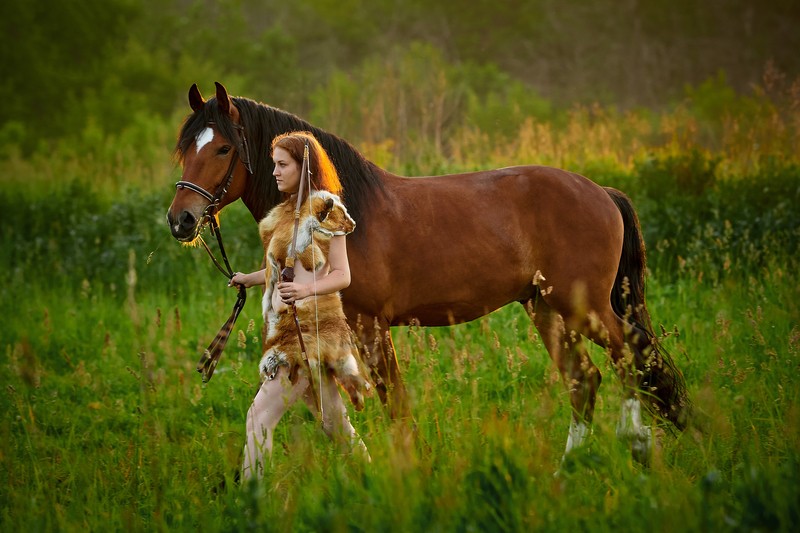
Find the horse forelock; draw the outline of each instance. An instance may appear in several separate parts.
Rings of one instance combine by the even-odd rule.
[[[215,98],[210,98],[201,109],[187,116],[181,128],[175,148],[175,153],[178,159],[182,161],[188,149],[201,133],[213,122],[218,132],[225,138],[232,141],[236,139],[233,125],[230,119],[226,116],[221,115]]]

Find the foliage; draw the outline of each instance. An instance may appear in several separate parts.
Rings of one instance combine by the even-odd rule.
[[[445,88],[458,99],[475,92],[469,119],[484,131],[494,109],[500,122],[491,128],[511,136],[523,117],[549,114],[548,108],[566,109],[575,103],[650,107],[661,111],[680,98],[688,85],[696,116],[714,114],[708,126],[716,136],[735,131],[746,138],[753,123],[719,124],[722,111],[753,104],[741,96],[757,85],[768,61],[774,71],[787,73],[790,85],[800,66],[797,56],[796,7],[783,1],[762,3],[753,8],[748,0],[730,2],[630,3],[623,7],[609,0],[589,0],[566,8],[554,0],[531,0],[523,6],[513,2],[474,1],[466,10],[460,1],[444,0],[438,2],[371,0],[284,2],[120,0],[53,3],[48,0],[34,0],[9,6],[0,34],[4,50],[14,51],[0,57],[6,103],[0,110],[0,138],[19,145],[24,153],[49,149],[53,140],[74,136],[90,125],[101,137],[120,133],[137,110],[162,121],[185,106],[186,88],[197,81],[202,87],[221,80],[236,94],[247,95],[307,116],[312,114],[312,97],[339,77],[360,79],[359,70],[381,78],[374,66],[403,60],[397,46],[436,50],[440,57],[427,66],[436,85],[443,77],[454,84]],[[457,81],[449,78],[443,63],[459,71],[474,70]],[[390,130],[381,136],[401,144],[404,140]],[[492,80],[491,92],[483,91],[486,78]],[[365,87],[358,95],[368,98],[373,95]],[[429,81],[417,75],[420,90]]]
[[[704,434],[659,434],[661,444],[649,469],[632,462],[629,450],[613,436],[621,391],[601,350],[591,352],[606,377],[590,445],[571,456],[556,479],[570,411],[559,379],[523,309],[514,306],[472,323],[449,328],[396,328],[394,338],[414,401],[417,435],[410,445],[403,427],[391,424],[375,398],[351,417],[371,449],[372,464],[343,455],[323,436],[304,408],[294,408],[280,425],[272,468],[265,483],[237,486],[234,481],[242,442],[245,413],[258,381],[254,368],[259,352],[257,297],[246,307],[214,379],[204,387],[192,367],[234,298],[200,251],[164,244],[153,259],[165,252],[172,267],[151,275],[152,264],[140,258],[160,237],[129,241],[130,249],[110,250],[120,266],[85,277],[83,271],[65,268],[63,275],[47,277],[50,253],[25,250],[26,240],[3,237],[25,260],[25,268],[12,271],[2,290],[5,385],[0,400],[6,415],[0,424],[2,471],[0,515],[6,527],[39,529],[218,530],[265,528],[284,530],[427,530],[635,529],[644,521],[661,530],[705,530],[716,527],[794,530],[797,526],[800,388],[797,381],[798,332],[797,257],[773,248],[767,264],[741,283],[740,276],[722,272],[718,284],[698,283],[692,274],[650,284],[650,307],[658,321],[678,325],[680,336],[667,341],[679,356],[697,406],[708,422]],[[112,224],[126,209],[97,195],[80,204],[86,218],[97,217],[97,233],[119,231]],[[37,228],[57,229],[48,210],[19,211],[14,216],[28,216]],[[78,252],[63,248],[63,262],[78,265]],[[132,220],[136,233],[151,224],[151,215]],[[232,214],[224,226],[249,225]],[[94,258],[99,248],[82,252]],[[233,265],[247,263],[239,255]]]
[[[768,264],[771,256],[777,249],[790,256],[800,252],[800,217],[795,207],[800,201],[800,167],[794,165],[777,167],[767,162],[762,164],[763,174],[718,181],[715,170],[720,159],[710,160],[697,152],[690,152],[685,155],[646,160],[637,167],[633,189],[647,242],[658,251],[650,265],[658,274],[670,278],[680,272],[716,283],[728,275],[746,276]]]
[[[647,160],[638,165],[636,170],[640,180],[640,185],[642,192],[651,198],[672,197],[677,195],[695,197],[701,196],[714,186],[716,180],[717,168],[720,162],[719,158],[707,158],[699,150],[695,149],[684,154],[656,159]]]
[[[135,2],[128,0],[88,0],[84,2],[51,2],[36,0],[10,5],[3,18],[2,29],[5,53],[2,62],[3,80],[1,85],[7,101],[0,112],[0,125],[11,121],[36,131],[45,131],[49,135],[62,135],[84,123],[79,114],[88,109],[81,106],[81,100],[91,92],[91,88],[101,85],[106,69],[113,61],[114,55],[124,46],[125,32],[99,31],[102,29],[125,26],[127,20],[140,14]],[[33,135],[32,131],[25,130],[25,135]]]

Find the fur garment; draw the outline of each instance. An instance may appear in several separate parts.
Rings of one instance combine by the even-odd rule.
[[[321,360],[325,371],[330,371],[348,394],[353,404],[359,409],[363,407],[363,393],[371,389],[357,360],[357,350],[343,310],[339,292],[302,299],[295,304],[310,367],[316,373]],[[278,312],[272,307],[272,297],[281,272],[290,253],[294,227],[294,202],[286,201],[272,209],[259,225],[260,234],[266,251],[266,287],[262,307],[267,326],[265,352],[259,365],[260,374],[266,379],[273,379],[280,365],[289,366],[293,377],[302,361],[300,345],[291,307]],[[339,197],[327,191],[313,191],[301,206],[299,227],[296,245],[297,259],[306,271],[313,272],[327,265],[331,238],[338,235],[347,235],[354,230],[355,224]]]

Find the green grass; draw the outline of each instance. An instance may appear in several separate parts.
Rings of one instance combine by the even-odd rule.
[[[232,481],[240,460],[245,414],[257,386],[259,297],[253,292],[214,379],[205,386],[193,369],[200,352],[224,320],[235,297],[199,250],[185,249],[156,237],[133,253],[119,252],[117,268],[87,277],[66,267],[80,262],[68,253],[52,262],[63,265],[63,276],[48,279],[33,257],[9,271],[9,282],[2,290],[4,387],[0,395],[4,414],[0,428],[0,518],[3,530],[320,530],[461,531],[555,529],[627,530],[794,529],[800,522],[800,424],[798,271],[795,257],[779,255],[746,278],[730,275],[698,281],[694,274],[651,278],[649,301],[654,320],[680,335],[666,341],[685,372],[695,404],[707,421],[707,433],[659,431],[661,444],[649,469],[632,461],[629,451],[613,435],[622,393],[601,350],[591,352],[605,376],[590,443],[571,457],[556,480],[570,415],[566,392],[522,308],[509,307],[472,323],[449,328],[397,328],[393,334],[412,399],[418,435],[409,442],[406,427],[392,423],[376,398],[351,418],[371,451],[371,464],[343,455],[325,437],[304,407],[294,408],[280,424],[271,470],[263,483],[238,487]],[[226,229],[247,244],[250,238],[245,213],[232,212]],[[167,261],[196,279],[181,282],[179,275],[166,276]],[[237,246],[233,251],[237,267],[249,259]],[[158,253],[145,253],[156,242]]]

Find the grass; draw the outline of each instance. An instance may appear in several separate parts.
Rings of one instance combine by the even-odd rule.
[[[588,445],[569,458],[559,479],[554,479],[565,441],[569,415],[565,390],[522,309],[510,307],[472,323],[449,328],[397,328],[393,334],[412,397],[419,437],[409,444],[403,426],[392,424],[376,399],[351,417],[373,454],[371,465],[343,455],[330,444],[303,407],[294,408],[281,423],[272,469],[264,483],[239,487],[232,485],[243,440],[244,417],[256,386],[258,304],[251,299],[214,379],[204,386],[192,367],[234,298],[220,280],[208,289],[169,292],[138,284],[114,291],[88,283],[45,288],[14,283],[4,289],[5,340],[2,441],[2,521],[4,530],[152,529],[412,530],[642,529],[791,529],[798,524],[800,418],[797,356],[800,349],[796,270],[789,259],[771,265],[744,283],[730,277],[715,285],[684,278],[668,284],[651,283],[649,301],[656,320],[670,328],[677,323],[681,336],[668,340],[685,372],[697,407],[708,419],[707,434],[661,432],[661,445],[650,468],[639,466],[613,434],[621,393],[600,350],[592,353],[606,378],[598,405],[594,434]],[[127,270],[147,269],[147,263],[134,257]]]
[[[800,224],[795,206],[800,202],[800,170],[795,155],[773,158],[736,136],[715,154],[697,148],[690,117],[668,116],[653,120],[596,109],[575,111],[564,127],[528,122],[519,127],[522,140],[485,151],[486,135],[466,129],[450,138],[452,159],[408,174],[466,169],[534,160],[578,168],[602,184],[620,187],[634,198],[646,236],[651,270],[648,304],[655,323],[674,333],[665,341],[683,370],[695,405],[706,424],[704,433],[658,427],[659,444],[650,467],[640,466],[614,434],[622,393],[601,349],[590,352],[606,379],[599,395],[593,437],[559,469],[570,417],[567,392],[522,308],[511,306],[471,323],[448,328],[395,328],[393,335],[411,397],[417,436],[408,439],[408,425],[393,423],[376,398],[351,417],[373,456],[370,465],[343,454],[326,439],[304,406],[292,409],[279,426],[271,469],[263,483],[236,486],[246,412],[258,384],[260,309],[257,295],[252,293],[213,380],[204,386],[193,366],[229,312],[236,297],[200,250],[181,247],[169,237],[163,218],[179,171],[168,165],[166,128],[156,127],[152,146],[111,140],[83,158],[78,148],[62,145],[49,159],[40,154],[26,159],[12,153],[0,165],[7,179],[0,194],[3,284],[0,288],[0,369],[5,377],[0,396],[0,527],[3,531],[76,530],[486,531],[561,530],[796,530],[800,523],[800,293]],[[235,269],[256,268],[260,260],[258,236],[251,217],[239,203],[222,214],[226,248]],[[628,141],[660,135],[668,139],[660,148]],[[772,131],[750,130],[769,140]],[[794,129],[782,140],[796,143]]]

